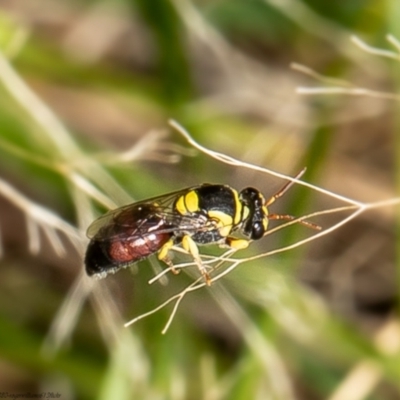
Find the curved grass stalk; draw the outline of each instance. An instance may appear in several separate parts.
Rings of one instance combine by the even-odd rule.
[[[352,34],[351,39],[351,40],[354,44],[365,52],[372,55],[389,58],[394,59],[400,61],[400,55],[398,52],[394,52],[392,51],[374,47],[369,45],[362,40],[357,36]],[[388,35],[387,40],[394,45],[398,44],[398,42],[392,35]]]
[[[203,153],[209,155],[209,156],[226,164],[249,169],[264,173],[284,179],[304,186],[331,197],[353,205],[362,206],[362,203],[321,188],[317,186],[293,177],[276,172],[272,170],[249,163],[238,160],[225,154],[210,150],[196,142],[184,128],[177,122],[170,119],[169,124],[188,141],[191,145],[199,150]]]

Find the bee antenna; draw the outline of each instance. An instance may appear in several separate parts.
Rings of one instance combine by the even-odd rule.
[[[298,219],[298,218],[291,215],[285,214],[268,214],[267,218],[271,220],[281,220],[292,221],[297,220],[296,222],[302,225],[307,227],[318,231],[322,229],[322,227],[312,222],[306,221],[302,219]]]
[[[268,206],[275,202],[278,198],[282,197],[293,185],[293,184],[297,182],[294,181],[289,181],[276,193],[268,199],[266,201],[264,205]],[[305,167],[293,178],[297,180],[299,179],[303,176],[306,171],[306,167]]]

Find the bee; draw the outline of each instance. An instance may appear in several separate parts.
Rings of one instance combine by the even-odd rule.
[[[85,256],[85,265],[87,274],[94,277],[103,278],[152,255],[158,252],[158,259],[164,262],[174,271],[172,262],[168,256],[173,246],[180,245],[192,256],[207,284],[210,285],[212,281],[201,261],[198,245],[217,244],[222,247],[241,249],[247,248],[251,241],[261,239],[267,231],[269,220],[295,220],[293,216],[285,214],[273,214],[267,209],[292,186],[293,182],[289,182],[267,200],[260,191],[249,186],[239,192],[229,186],[220,184],[203,184],[187,188],[171,193],[138,202],[110,211],[96,220],[89,226],[87,234],[90,239]],[[300,220],[297,222],[315,229],[321,228],[310,222]],[[297,178],[302,175],[303,171],[295,177]]]

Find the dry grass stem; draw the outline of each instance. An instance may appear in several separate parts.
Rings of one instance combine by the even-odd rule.
[[[342,94],[354,96],[366,96],[370,97],[384,99],[400,101],[400,96],[395,94],[383,92],[362,88],[323,87],[311,87],[313,88],[305,87],[299,87],[296,89],[296,93],[306,95],[340,95]]]
[[[315,87],[299,87],[295,90],[298,94],[307,95],[344,95],[368,97],[389,100],[400,101],[400,95],[392,93],[371,90],[366,88],[358,87],[350,82],[329,77],[323,76],[310,68],[296,63],[292,63],[291,68],[315,79],[329,86]],[[400,42],[392,35],[388,35],[387,40],[396,48],[397,52],[376,48],[368,45],[355,35],[351,35],[351,40],[353,43],[365,52],[372,55],[394,59],[398,61],[400,60]]]
[[[358,37],[352,34],[351,39],[351,40],[354,44],[367,53],[372,55],[395,59],[400,61],[400,54],[398,53],[387,50],[385,50],[378,48],[373,47],[367,44]],[[393,36],[390,36],[389,42],[393,43],[397,43],[399,42],[395,41]]]
[[[85,273],[82,268],[81,272],[69,290],[62,305],[53,319],[52,324],[42,346],[42,352],[47,356],[51,356],[64,344],[68,343],[73,329],[76,325],[83,306],[93,287],[94,281],[86,277]]]

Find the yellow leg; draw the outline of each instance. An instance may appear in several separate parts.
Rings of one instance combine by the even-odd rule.
[[[162,261],[168,265],[168,266],[174,274],[178,274],[180,272],[174,266],[168,255],[169,251],[173,246],[174,244],[173,240],[169,240],[169,241],[165,243],[159,251],[158,255],[158,259]]]
[[[230,247],[238,250],[243,249],[248,247],[250,242],[247,240],[243,239],[239,239],[231,237],[227,237],[226,240],[226,244]]]
[[[182,245],[185,250],[192,255],[200,271],[204,278],[207,285],[210,286],[212,282],[210,277],[201,261],[198,248],[196,244],[190,236],[187,235],[182,238]]]

